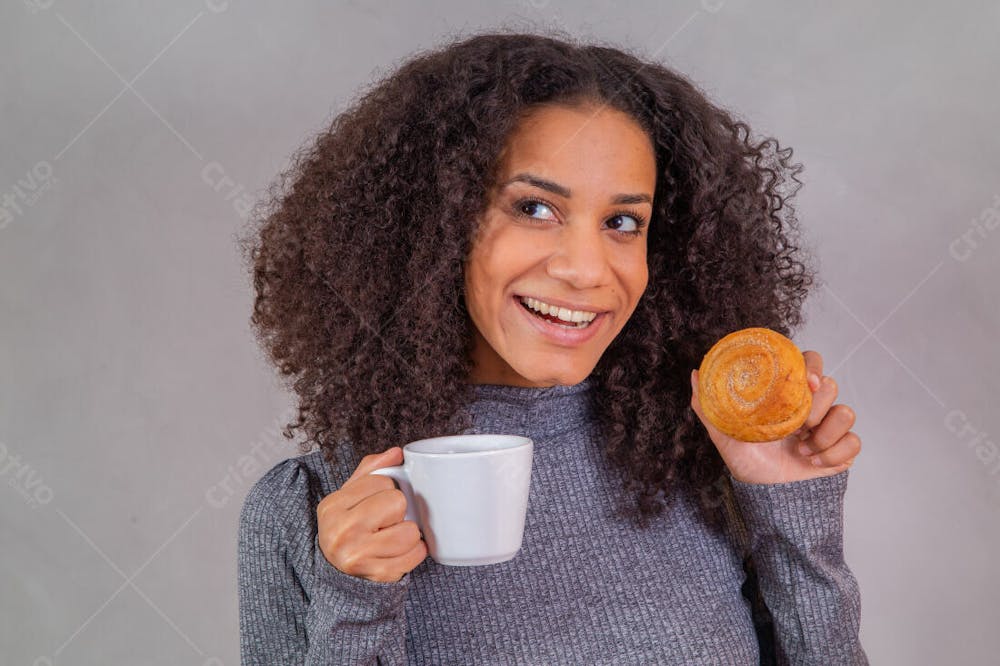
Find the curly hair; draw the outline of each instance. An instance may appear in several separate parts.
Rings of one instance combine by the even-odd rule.
[[[632,316],[593,369],[592,405],[601,423],[607,462],[622,471],[623,492],[636,500],[620,512],[642,526],[669,506],[681,486],[692,492],[707,524],[717,526],[730,485],[720,456],[690,406],[690,373],[716,339],[743,326],[764,326],[788,335],[803,321],[802,306],[815,277],[796,238],[797,215],[789,201],[801,185],[801,164],[789,164],[792,152],[772,138],[752,141],[748,125],[709,101],[689,79],[660,64],[602,43],[577,43],[565,35],[506,33],[501,30],[453,40],[441,48],[416,54],[368,89],[295,155],[256,209],[248,236],[239,240],[256,292],[251,320],[258,341],[298,399],[298,417],[282,429],[286,438],[304,432],[303,453],[318,445],[329,464],[338,462],[340,445],[361,456],[416,439],[460,432],[471,421],[464,407],[475,396],[469,379],[474,328],[464,304],[463,266],[498,172],[498,154],[521,117],[539,105],[598,103],[629,114],[651,137],[658,171],[647,253],[649,284]]]

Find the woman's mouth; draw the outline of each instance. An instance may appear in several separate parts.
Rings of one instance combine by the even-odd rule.
[[[559,345],[570,347],[580,345],[590,340],[603,328],[602,324],[610,313],[606,312],[597,313],[589,312],[575,313],[571,311],[558,311],[554,315],[551,310],[546,314],[534,308],[540,307],[539,302],[515,294],[512,298],[517,302],[516,307],[523,312],[526,323],[532,328],[550,341]],[[582,320],[575,322],[566,320],[558,317],[559,312],[565,317]]]
[[[594,313],[583,313],[584,320],[576,321],[568,321],[557,316],[550,311],[549,313],[544,313],[538,309],[540,306],[538,301],[518,296],[517,299],[521,306],[534,316],[561,327],[569,329],[583,329],[589,327],[597,317]],[[535,307],[529,305],[530,301]],[[550,309],[546,305],[545,309]]]

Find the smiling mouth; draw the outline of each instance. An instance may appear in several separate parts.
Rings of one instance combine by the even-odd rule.
[[[550,314],[544,314],[527,306],[520,297],[515,297],[519,305],[530,313],[538,318],[566,329],[581,329],[588,328],[595,321],[600,318],[599,316],[588,322],[567,322]]]

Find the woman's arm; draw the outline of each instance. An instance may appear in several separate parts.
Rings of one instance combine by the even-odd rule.
[[[768,484],[743,483],[731,477],[736,504],[745,522],[749,551],[761,595],[772,616],[777,664],[868,665],[868,660],[859,640],[861,602],[859,586],[843,557],[843,501],[849,470],[834,475],[799,481]]]
[[[760,654],[759,666],[776,666],[777,662],[773,618],[760,591],[759,580],[752,557],[746,555],[743,560],[743,566],[746,577],[740,591],[750,604],[751,616],[758,642]]]
[[[405,574],[398,582],[386,583],[360,578],[339,571],[326,560],[317,544],[315,516],[307,471],[293,458],[278,464],[256,483],[244,502],[240,520],[238,569],[241,660],[243,666],[355,664],[405,664],[405,614],[403,608],[411,575]]]

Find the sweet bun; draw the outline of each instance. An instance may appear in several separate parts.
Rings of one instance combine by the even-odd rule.
[[[804,356],[794,343],[783,335],[767,328],[754,327],[736,331],[727,335],[714,344],[704,356],[698,374],[699,401],[705,418],[720,431],[740,441],[761,442],[781,439],[793,433],[803,424],[811,409],[812,397],[808,382]]]

